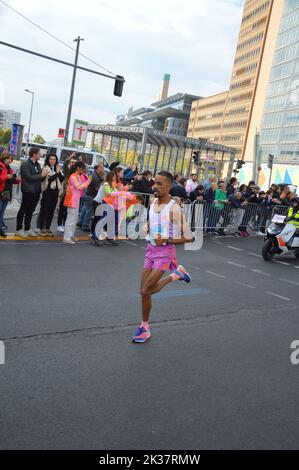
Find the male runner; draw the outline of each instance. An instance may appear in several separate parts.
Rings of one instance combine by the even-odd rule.
[[[191,282],[191,277],[181,265],[177,265],[175,245],[181,245],[189,242],[193,242],[193,236],[180,207],[169,194],[173,184],[173,178],[171,174],[165,171],[162,171],[156,175],[153,190],[156,198],[152,204],[149,213],[148,227],[147,248],[143,272],[141,278],[141,287],[140,291],[142,302],[142,323],[137,329],[132,340],[133,342],[142,343],[146,342],[151,336],[149,324],[149,318],[152,304],[151,299],[152,295],[161,291],[167,284],[177,281],[183,281],[187,283]],[[174,271],[171,275],[163,278],[164,273],[168,271]]]

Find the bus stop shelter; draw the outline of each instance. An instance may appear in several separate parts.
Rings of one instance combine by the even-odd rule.
[[[105,156],[109,162],[118,161],[124,166],[137,165],[139,170],[150,169],[154,174],[158,171],[167,170],[174,174],[180,174],[187,177],[195,171],[202,179],[212,175],[220,177],[231,176],[235,159],[236,149],[202,139],[195,139],[172,134],[146,127],[127,127],[107,125],[88,125],[88,137],[90,145]],[[199,164],[195,166],[192,156],[194,152],[199,152]]]

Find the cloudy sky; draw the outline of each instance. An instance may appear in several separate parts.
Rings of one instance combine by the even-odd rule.
[[[164,72],[171,73],[170,93],[186,92],[204,96],[223,91],[228,88],[243,8],[243,0],[155,0],[149,2],[137,0],[42,0],[4,0],[11,6],[71,46],[76,45],[71,41],[80,34],[85,40],[81,45],[80,51],[115,74],[123,75],[126,80],[123,97],[119,98],[113,96],[114,81],[78,71],[72,117],[86,120],[92,123],[115,123],[115,115],[125,113],[130,106],[138,107],[151,104],[158,94]],[[58,127],[65,127],[72,72],[70,68],[1,46],[0,63],[0,108],[13,109],[22,112],[22,124],[27,125],[29,117],[30,95],[24,92],[25,87],[36,93],[32,132],[41,134],[48,140],[56,139]],[[65,60],[73,62],[74,53],[17,15],[0,2],[1,40]],[[80,65],[97,68],[84,58],[80,58]]]

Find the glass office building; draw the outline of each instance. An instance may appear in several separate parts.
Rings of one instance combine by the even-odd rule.
[[[270,153],[274,155],[276,164],[290,165],[292,166],[296,165],[299,171],[299,0],[285,0],[284,14],[281,21],[279,35],[277,41],[275,53],[269,85],[262,119],[260,137],[260,145],[262,158],[262,162],[266,161]]]

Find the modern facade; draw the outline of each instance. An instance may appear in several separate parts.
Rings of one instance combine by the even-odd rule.
[[[237,149],[236,158],[248,161],[254,161],[254,146],[256,131],[260,128],[262,112],[266,97],[273,59],[276,40],[283,11],[284,0],[245,0],[244,8],[235,56],[229,90],[223,93],[206,98],[203,102],[193,103],[193,110],[196,116],[194,123],[190,120],[188,132],[188,136],[207,138],[213,138],[224,145],[232,146]],[[195,116],[192,111],[191,119]]]
[[[13,124],[20,124],[21,117],[21,113],[17,112],[13,110],[6,110],[0,109],[0,128],[5,129],[11,129]]]
[[[260,134],[261,162],[266,161],[269,154],[274,154],[276,164],[299,164],[299,0],[285,0],[285,5],[277,42],[269,85],[262,120]]]
[[[194,138],[198,138],[200,135],[212,142],[220,142],[221,138],[221,130],[224,114],[224,110],[228,92],[224,92],[194,101],[192,105],[188,129],[188,136]]]
[[[147,127],[156,130],[168,132],[180,136],[186,136],[187,134],[189,119],[191,111],[192,102],[199,99],[199,96],[182,93],[178,93],[176,94],[153,103],[148,107],[139,108],[135,110],[132,107],[125,116],[118,116],[116,120],[117,125],[128,127],[129,126],[136,126]]]

